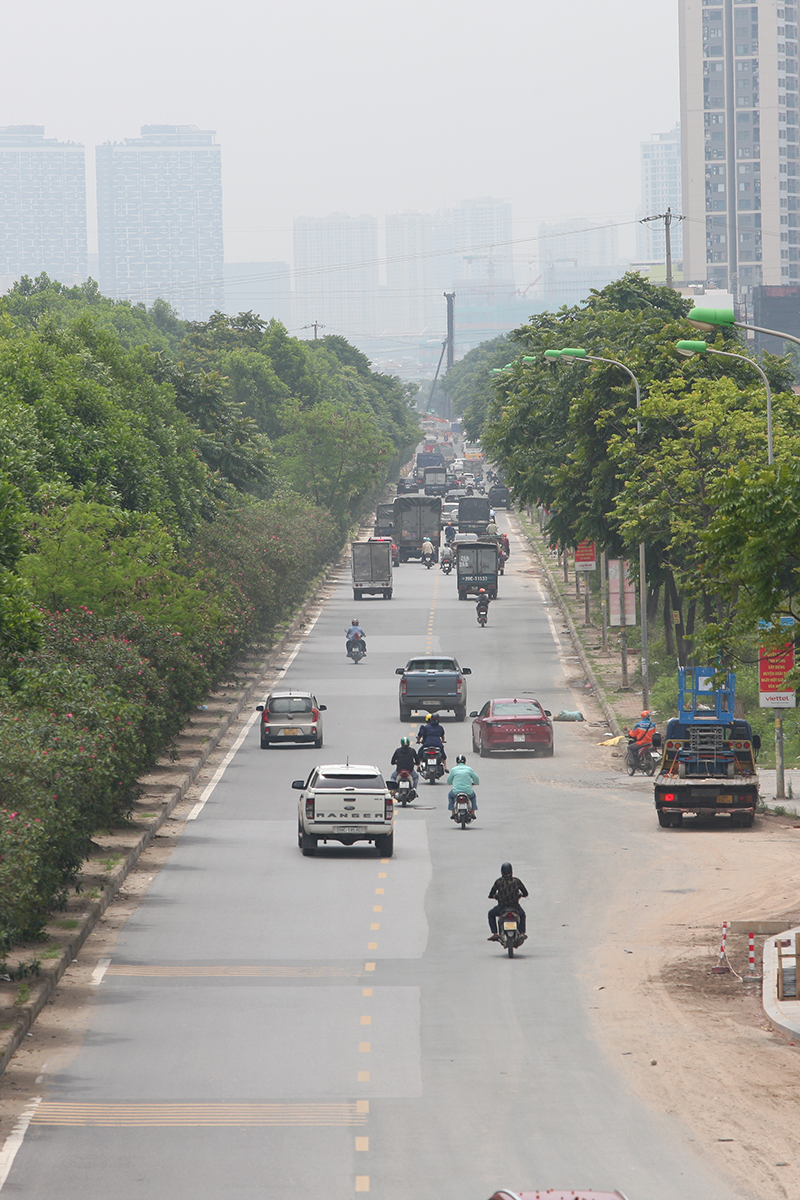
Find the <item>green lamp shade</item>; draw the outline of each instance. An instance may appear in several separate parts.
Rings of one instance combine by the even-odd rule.
[[[555,349],[549,349],[544,351],[544,357],[550,359],[555,359],[561,357],[562,351]]]
[[[676,347],[678,351],[686,355],[695,354],[706,354],[708,349],[706,341],[683,340],[676,342]]]
[[[566,356],[583,358],[587,356],[587,351],[582,348],[564,348],[561,352],[562,355]]]
[[[688,314],[686,320],[710,326],[732,326],[735,321],[735,315],[732,309],[724,308],[692,308]]]

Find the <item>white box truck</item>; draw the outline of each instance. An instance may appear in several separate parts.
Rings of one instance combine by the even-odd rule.
[[[351,543],[351,555],[353,599],[359,602],[365,594],[380,594],[385,599],[392,599],[392,544],[391,539]]]

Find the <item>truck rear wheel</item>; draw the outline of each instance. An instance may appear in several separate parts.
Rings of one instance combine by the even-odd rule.
[[[411,708],[401,705],[399,709],[399,718],[401,722],[410,722],[412,718],[411,717]]]
[[[354,601],[361,602],[363,594],[361,589],[353,588],[353,597]]]
[[[393,857],[393,832],[377,838],[375,843],[378,854],[382,857]]]
[[[303,832],[300,836],[300,846],[303,856],[314,856],[317,845],[317,838],[312,835],[307,834]]]

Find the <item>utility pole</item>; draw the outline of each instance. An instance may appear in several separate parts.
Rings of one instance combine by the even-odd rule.
[[[454,310],[455,292],[449,293],[444,293],[447,305],[447,359],[446,370],[449,371],[454,364]]]
[[[665,213],[649,216],[641,219],[639,223],[645,223],[653,221],[664,221],[665,231],[666,265],[666,286],[672,288],[673,284],[672,258],[671,247],[671,225],[673,221],[681,221],[685,219],[684,215],[677,214],[673,214],[669,206]]]
[[[314,322],[302,327],[304,329],[314,328],[314,340],[318,340],[318,329],[327,327],[322,323],[316,321]]]

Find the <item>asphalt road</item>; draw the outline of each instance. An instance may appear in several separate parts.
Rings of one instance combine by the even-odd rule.
[[[477,628],[473,604],[457,602],[455,580],[410,562],[396,570],[394,600],[368,599],[355,606],[345,577],[295,658],[286,683],[312,688],[326,705],[324,750],[283,748],[261,752],[255,724],[217,787],[128,924],[99,990],[83,1046],[62,1074],[49,1078],[2,1192],[3,1200],[283,1200],[288,1196],[343,1200],[363,1191],[385,1200],[486,1200],[496,1188],[617,1187],[632,1200],[726,1200],[739,1195],[700,1161],[679,1121],[654,1115],[633,1097],[595,1039],[586,959],[602,914],[607,880],[647,861],[651,830],[634,836],[597,797],[616,782],[590,769],[591,737],[581,727],[557,724],[555,758],[472,756],[469,723],[446,722],[450,760],[462,750],[480,775],[479,819],[465,832],[448,820],[445,786],[423,786],[417,804],[398,813],[394,858],[380,861],[372,847],[324,847],[307,859],[297,849],[295,778],[305,777],[314,762],[364,761],[388,768],[391,752],[412,727],[398,723],[396,666],[424,651],[453,653],[470,668],[469,710],[495,695],[534,694],[552,711],[574,707],[557,646],[557,626],[517,539],[486,629]],[[505,858],[528,886],[528,942],[513,961],[487,939],[487,893]],[[344,656],[343,629],[355,610],[366,628],[369,656],[356,667]]]

